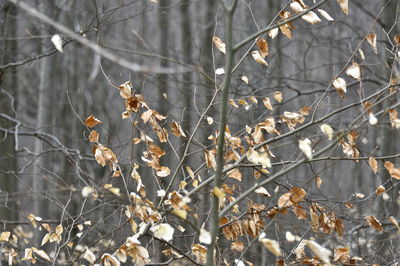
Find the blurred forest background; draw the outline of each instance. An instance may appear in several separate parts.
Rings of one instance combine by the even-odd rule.
[[[134,90],[143,95],[149,107],[168,117],[160,124],[168,129],[171,121],[179,122],[187,136],[193,132],[205,108],[212,103],[206,117],[213,118],[213,123],[202,120],[196,130],[187,158],[178,174],[179,180],[188,175],[183,169],[188,164],[203,181],[213,174],[213,170],[205,166],[203,151],[214,144],[208,137],[215,134],[218,125],[219,99],[212,98],[224,75],[215,75],[215,70],[224,66],[224,54],[213,46],[212,36],[224,37],[224,12],[219,1],[211,0],[116,0],[112,1],[96,0],[26,0],[22,1],[80,36],[88,39],[117,57],[114,62],[39,19],[31,16],[11,2],[4,0],[0,2],[0,219],[1,231],[10,231],[19,238],[18,244],[0,242],[0,255],[5,262],[11,247],[19,254],[14,263],[24,256],[24,248],[40,245],[45,232],[32,227],[29,214],[33,214],[53,228],[61,223],[64,227],[63,240],[56,244],[47,244],[42,247],[58,264],[88,263],[79,257],[88,245],[98,257],[107,252],[111,253],[132,233],[123,211],[127,201],[104,192],[103,186],[110,183],[122,190],[136,191],[135,180],[112,177],[112,170],[97,164],[88,141],[89,131],[83,122],[91,113],[104,123],[96,127],[100,134],[100,142],[114,151],[123,170],[129,178],[133,165],[137,163],[149,200],[156,204],[159,200],[156,191],[166,187],[170,177],[158,178],[142,159],[145,144],[133,145],[132,139],[140,136],[140,131],[130,121],[121,119],[124,104],[116,87],[130,80]],[[344,15],[336,1],[328,1],[322,6],[336,21],[312,25],[300,19],[295,21],[291,40],[281,33],[269,43],[268,67],[256,63],[249,52],[250,44],[243,47],[235,58],[235,63],[244,58],[232,75],[229,99],[246,99],[248,105],[229,106],[228,124],[232,136],[244,136],[246,124],[251,127],[270,116],[277,118],[285,111],[295,112],[308,105],[318,118],[350,103],[354,106],[324,121],[337,131],[348,128],[352,121],[363,112],[362,99],[387,86],[391,79],[399,78],[399,62],[394,57],[400,47],[392,42],[400,27],[400,2],[396,0],[351,0],[349,4],[349,16]],[[272,195],[269,199],[256,194],[247,199],[272,208],[285,189],[295,186],[305,188],[308,199],[319,203],[344,222],[344,237],[311,230],[308,220],[298,220],[292,212],[273,219],[264,216],[266,234],[281,243],[283,258],[289,262],[296,244],[287,242],[285,236],[286,230],[301,237],[318,239],[320,244],[330,248],[341,246],[350,248],[352,256],[361,257],[365,262],[387,265],[400,261],[400,242],[396,227],[387,218],[392,216],[399,221],[400,211],[399,180],[391,178],[380,159],[377,175],[372,171],[367,160],[351,161],[339,148],[323,155],[335,157],[304,164],[265,186]],[[399,110],[399,94],[395,94],[375,107],[378,123],[371,127],[367,118],[357,125],[359,157],[388,156],[395,165],[400,163],[396,154],[400,154],[399,131],[392,129],[386,110],[390,108]],[[233,41],[237,43],[279,18],[278,13],[292,1],[240,1],[233,17]],[[317,127],[310,127],[269,146],[274,155],[272,173],[304,156],[297,146],[297,139],[312,137],[314,145],[327,142]],[[276,257],[246,235],[240,239],[249,250],[230,249],[230,240],[221,241],[218,253],[234,266],[234,259],[243,258],[257,265],[275,264]],[[329,85],[337,72],[345,66],[350,57],[362,66],[362,82],[347,77],[347,93],[343,99]],[[170,141],[161,145],[166,153],[160,161],[174,172],[183,153],[187,138],[176,138],[170,133]],[[193,223],[199,228],[207,221],[210,208],[210,187],[206,186],[192,197],[192,209],[197,216]],[[149,251],[151,263],[173,261],[159,251],[172,247],[146,236],[140,241]],[[198,235],[187,226],[189,231],[177,233],[171,243],[189,256]],[[237,184],[237,194],[258,182],[249,166],[243,168],[242,182],[230,178],[228,184]],[[275,91],[281,91],[284,99],[281,103],[272,100],[274,111],[266,109],[262,102],[267,95],[270,99]],[[363,218],[371,214],[382,222],[383,232],[378,232],[367,225]],[[117,63],[119,57],[143,67],[142,71],[133,71]],[[99,193],[96,199],[81,196],[84,186],[94,186]],[[57,33],[63,39],[63,53],[58,52],[50,40]],[[377,34],[377,51],[363,39],[370,31]],[[157,140],[149,126],[142,126],[141,131]],[[382,184],[386,190],[382,195],[376,195],[375,189]],[[278,131],[288,131],[285,123],[276,123]],[[179,223],[171,217],[170,224],[177,228]],[[258,99],[258,104],[251,104],[250,95]],[[91,221],[81,230],[75,226]],[[318,176],[322,182],[320,188],[315,181]],[[314,1],[303,1],[311,7]],[[365,59],[360,55],[358,48],[362,49]],[[248,85],[241,77],[248,77]]]

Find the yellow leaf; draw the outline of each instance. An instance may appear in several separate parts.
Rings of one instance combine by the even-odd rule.
[[[225,192],[224,192],[218,187],[214,187],[213,192],[213,194],[221,200],[225,198]]]
[[[2,232],[0,235],[0,241],[3,241],[8,242],[9,238],[11,234],[9,231],[4,231],[6,232]]]
[[[333,129],[327,124],[322,124],[320,127],[321,131],[327,136],[329,140],[332,140],[333,136]]]
[[[229,99],[228,102],[229,104],[236,108],[240,108],[239,107],[233,99]]]
[[[247,76],[241,76],[241,79],[244,83],[249,84],[249,81]]]
[[[186,220],[187,216],[187,211],[183,209],[175,209],[171,212],[175,215],[184,220]]]

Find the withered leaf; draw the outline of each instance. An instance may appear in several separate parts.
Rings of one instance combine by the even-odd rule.
[[[85,123],[86,126],[90,128],[91,128],[97,125],[102,123],[102,121],[101,121],[93,116],[94,115],[90,115],[90,116],[86,118]]]
[[[92,130],[89,135],[89,141],[91,142],[98,143],[99,141],[99,134],[96,130]]]
[[[261,56],[265,58],[267,55],[268,57],[269,52],[268,43],[264,38],[259,38],[257,42],[257,45],[259,49],[259,51],[261,55]]]
[[[378,170],[378,164],[377,160],[373,157],[370,157],[368,161],[369,165],[374,173],[376,174]]]
[[[365,219],[368,225],[378,231],[382,232],[383,230],[381,222],[376,218],[373,216],[365,216]]]
[[[367,39],[368,43],[372,46],[373,49],[376,54],[378,53],[377,48],[377,35],[375,33],[371,33],[367,35]]]
[[[226,52],[226,48],[225,44],[219,37],[215,36],[214,37],[213,35],[212,40],[214,44],[217,48],[219,50],[223,53],[225,54]]]
[[[340,7],[344,13],[344,14],[348,15],[349,14],[348,5],[348,0],[337,0],[338,3]]]

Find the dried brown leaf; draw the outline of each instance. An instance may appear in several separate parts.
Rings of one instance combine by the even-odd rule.
[[[90,128],[91,128],[97,125],[102,123],[102,121],[101,121],[93,116],[94,115],[90,115],[90,116],[86,118],[85,123],[86,126]]]
[[[373,216],[365,216],[365,219],[368,225],[378,231],[382,232],[383,230],[381,222],[376,218]]]
[[[267,55],[268,57],[269,52],[268,43],[265,39],[261,38],[259,38],[257,42],[257,45],[259,49],[259,51],[261,55],[261,56],[265,58]]]

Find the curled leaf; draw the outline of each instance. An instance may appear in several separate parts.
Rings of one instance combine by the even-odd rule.
[[[223,53],[225,54],[226,53],[226,49],[225,44],[219,37],[215,36],[214,37],[213,35],[212,40],[214,44],[217,48],[219,50]]]
[[[254,50],[256,51],[252,51],[252,53],[251,53],[254,60],[258,63],[263,65],[268,66],[268,65],[267,61],[263,58],[259,52],[260,51]]]

